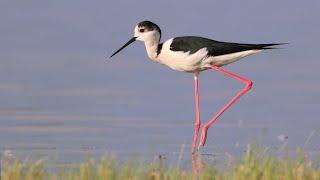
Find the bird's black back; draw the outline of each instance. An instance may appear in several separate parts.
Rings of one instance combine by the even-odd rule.
[[[242,44],[238,43],[222,42],[209,39],[201,37],[191,36],[185,36],[183,37],[178,37],[174,38],[170,46],[170,50],[174,51],[178,51],[189,52],[192,54],[203,48],[206,48],[208,52],[208,56],[216,56],[234,53],[249,50],[271,49],[273,48],[268,46],[281,45],[279,44]]]

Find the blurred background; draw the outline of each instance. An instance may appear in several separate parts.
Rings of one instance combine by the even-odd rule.
[[[29,1],[1,0],[0,8],[0,151],[22,156],[26,155],[56,157],[66,162],[82,160],[84,156],[99,156],[105,153],[114,153],[120,157],[129,157],[133,152],[148,157],[159,155],[176,157],[184,146],[185,156],[189,156],[194,122],[193,74],[179,73],[151,61],[147,57],[143,43],[137,41],[112,59],[107,58],[132,36],[134,27],[139,21],[150,20],[159,25],[162,30],[162,40],[177,36],[194,35],[225,41],[248,43],[270,43],[289,42],[280,49],[267,51],[244,59],[224,68],[253,80],[255,86],[216,122],[209,130],[207,143],[202,153],[217,154],[226,152],[241,153],[249,142],[264,134],[262,144],[277,149],[286,140],[289,149],[295,149],[302,146],[311,132],[316,132],[306,148],[310,153],[319,151],[319,103],[320,99],[319,64],[320,2],[315,0],[223,1],[185,1],[179,0],[145,1],[103,0],[91,1],[78,0],[62,1]],[[243,85],[214,71],[207,70],[200,75],[200,94],[202,122],[207,122]]]

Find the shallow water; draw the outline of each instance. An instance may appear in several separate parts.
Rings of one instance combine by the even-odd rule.
[[[0,129],[1,152],[6,153],[11,152],[13,156],[37,158],[43,158],[52,162],[67,164],[81,161],[91,157],[99,159],[102,156],[109,154],[115,154],[120,161],[124,161],[134,157],[138,157],[144,160],[151,161],[161,155],[164,159],[170,163],[177,163],[180,157],[183,162],[190,161],[190,149],[193,130],[192,121],[188,123],[177,120],[165,120],[160,118],[118,117],[113,117],[109,115],[67,115],[44,112],[39,109],[28,108],[24,109],[9,109],[3,110],[1,114],[2,122]],[[209,132],[207,143],[204,149],[199,152],[207,162],[213,162],[220,161],[226,157],[227,153],[237,156],[245,152],[248,143],[254,140],[258,142],[263,146],[268,146],[276,152],[286,140],[280,139],[274,136],[278,130],[270,125],[266,124],[248,123],[241,121],[237,123],[217,123]],[[289,150],[296,146],[288,146]],[[306,149],[312,151],[312,146]],[[315,144],[313,139],[310,144]]]

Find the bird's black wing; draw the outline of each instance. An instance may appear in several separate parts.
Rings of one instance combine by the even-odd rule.
[[[238,43],[222,42],[209,39],[201,37],[190,36],[186,36],[184,37],[178,37],[174,38],[170,46],[170,50],[175,51],[179,51],[188,52],[192,54],[203,48],[206,48],[208,52],[208,56],[216,56],[234,53],[249,50],[271,49],[273,48],[269,46],[279,45],[281,44],[242,44]]]

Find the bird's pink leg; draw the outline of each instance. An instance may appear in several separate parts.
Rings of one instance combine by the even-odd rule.
[[[192,146],[192,151],[191,149],[192,154],[194,154],[195,148],[197,141],[200,127],[201,123],[200,117],[199,102],[199,93],[198,86],[199,78],[199,74],[197,71],[194,76],[194,85],[195,107],[196,117],[194,129],[194,134]]]
[[[199,145],[198,148],[199,148],[203,147],[206,141],[207,133],[208,128],[216,121],[218,117],[222,115],[232,104],[248,91],[251,89],[253,84],[252,81],[238,75],[234,74],[219,67],[215,66],[212,65],[211,68],[220,72],[231,77],[244,83],[245,85],[246,86],[224,106],[209,122],[205,124],[202,130],[202,132]]]

